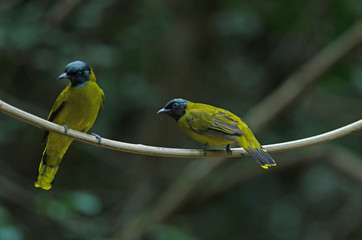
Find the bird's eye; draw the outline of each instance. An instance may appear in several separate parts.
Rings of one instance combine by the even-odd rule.
[[[82,75],[82,71],[80,70],[79,70],[75,72],[75,74],[78,78],[79,77]]]
[[[175,109],[179,107],[179,103],[175,102],[176,103],[173,103],[172,107]]]

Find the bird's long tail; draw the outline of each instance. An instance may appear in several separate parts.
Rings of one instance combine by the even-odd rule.
[[[39,167],[35,183],[35,187],[39,187],[45,190],[49,190],[52,186],[54,179],[59,167],[59,164],[52,165],[48,164],[46,150],[45,150],[42,157]]]
[[[254,136],[250,131],[246,138],[245,136],[240,136],[238,145],[246,150],[250,155],[253,158],[260,164],[262,168],[267,169],[272,166],[276,166],[276,164],[274,160],[273,159],[260,144]]]
[[[262,146],[254,148],[245,148],[245,149],[250,155],[252,157],[260,164],[262,168],[267,169],[270,167],[275,166],[276,166],[276,164],[272,157],[270,156]]]

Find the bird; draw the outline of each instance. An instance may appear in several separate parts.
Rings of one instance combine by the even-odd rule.
[[[57,79],[68,79],[70,82],[57,98],[51,110],[47,120],[63,126],[66,134],[69,129],[77,130],[86,133],[93,125],[99,112],[103,106],[104,102],[104,91],[97,85],[95,75],[91,67],[84,61],[77,60],[66,65],[65,70]],[[42,155],[35,182],[35,187],[41,188],[45,190],[51,189],[58,169],[63,157],[73,140],[73,139],[67,136],[45,130],[43,140],[46,144]],[[101,139],[99,135],[93,134],[97,138],[100,144]]]
[[[222,146],[226,146],[226,150],[231,154],[230,144],[235,143],[246,150],[260,165],[262,168],[266,169],[277,165],[273,159],[260,144],[252,132],[243,120],[234,114],[227,110],[209,105],[200,103],[195,103],[181,98],[177,98],[168,102],[165,107],[159,110],[156,114],[166,114],[173,118],[177,121],[178,125],[183,132],[191,138],[196,141],[203,144],[203,148],[206,155],[206,147]]]

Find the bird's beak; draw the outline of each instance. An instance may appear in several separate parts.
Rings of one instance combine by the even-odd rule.
[[[67,73],[65,72],[61,74],[58,78],[58,80],[66,78],[68,78]]]
[[[171,109],[167,109],[164,108],[160,109],[157,113],[157,114],[164,113],[168,113],[172,110]]]

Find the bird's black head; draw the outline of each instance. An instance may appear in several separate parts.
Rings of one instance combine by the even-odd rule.
[[[166,106],[158,111],[157,114],[164,113],[166,113],[177,121],[184,115],[186,111],[187,105],[189,102],[188,100],[177,98],[178,99],[174,99],[167,103]]]
[[[66,78],[70,80],[72,87],[83,87],[89,79],[91,73],[91,69],[89,65],[86,63],[82,61],[76,61],[69,63],[66,67],[64,73],[59,76],[58,79],[61,79]]]

